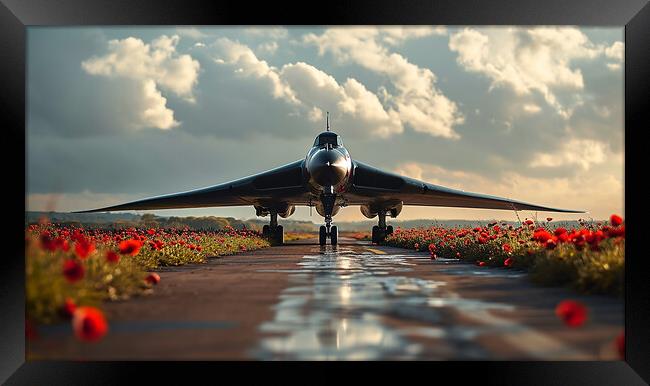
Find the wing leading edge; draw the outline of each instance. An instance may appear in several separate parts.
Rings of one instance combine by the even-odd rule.
[[[516,210],[528,210],[573,213],[582,213],[586,211],[578,210],[553,208],[485,194],[467,192],[428,183],[411,178],[383,171],[358,161],[354,161],[353,184],[350,190],[349,205],[361,205],[376,204],[381,205],[382,202],[393,202],[400,201],[405,205],[453,207]]]
[[[153,197],[108,207],[76,212],[81,213],[128,210],[173,209],[203,207],[263,205],[270,203],[283,202],[298,203],[307,202],[307,188],[303,185],[302,167],[304,160],[301,160],[261,173],[240,179],[204,188],[183,192]]]

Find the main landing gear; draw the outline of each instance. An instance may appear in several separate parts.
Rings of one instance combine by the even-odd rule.
[[[378,244],[384,241],[387,236],[393,233],[393,226],[386,226],[386,212],[380,211],[378,215],[379,220],[377,226],[373,226],[372,231],[372,243]]]
[[[278,216],[277,212],[270,212],[270,225],[264,225],[262,232],[264,238],[268,238],[272,245],[282,245],[284,242],[284,236],[283,227],[277,223],[277,216]]]

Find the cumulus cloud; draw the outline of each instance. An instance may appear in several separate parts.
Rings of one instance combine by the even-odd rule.
[[[571,27],[545,27],[528,29],[516,28],[505,28],[487,29],[480,31],[468,27],[451,35],[448,48],[457,53],[457,63],[467,71],[482,74],[492,81],[491,87],[509,87],[519,95],[526,95],[536,92],[540,93],[548,104],[553,107],[563,117],[570,118],[573,108],[583,103],[579,96],[574,100],[566,102],[558,100],[558,90],[579,91],[585,88],[582,70],[575,65],[575,61],[593,59],[604,54],[616,56],[622,47],[616,44],[609,48],[595,44],[579,29]]]
[[[621,62],[624,60],[624,44],[620,41],[615,41],[611,46],[606,48],[605,50],[605,54],[608,58],[615,59]]]
[[[436,76],[431,70],[417,66],[398,53],[390,52],[387,46],[394,46],[408,39],[447,33],[439,28],[427,27],[410,28],[406,27],[394,27],[378,28],[370,27],[358,28],[332,28],[319,35],[311,33],[303,37],[303,43],[318,47],[320,56],[330,52],[339,63],[351,62],[388,78],[394,90],[380,89],[384,101],[391,110],[397,113],[402,124],[408,125],[415,131],[446,138],[459,138],[453,126],[463,123],[464,119],[456,104],[444,95],[436,86]]]
[[[366,89],[364,85],[351,77],[341,84],[332,76],[311,65],[304,62],[289,63],[277,68],[258,58],[248,46],[222,37],[214,43],[217,53],[216,63],[233,67],[236,75],[245,78],[253,78],[262,82],[273,97],[282,100],[301,111],[312,121],[322,120],[323,115],[322,108],[333,108],[334,118],[343,121],[348,129],[374,133],[384,138],[402,131],[402,127],[395,111],[386,111],[376,95]]]
[[[193,87],[197,84],[200,64],[189,55],[176,53],[176,47],[179,41],[178,34],[171,37],[164,35],[155,39],[149,44],[137,38],[131,37],[119,40],[115,39],[108,42],[108,53],[102,56],[90,58],[82,62],[81,66],[89,74],[114,78],[127,79],[138,85],[141,97],[139,115],[139,120],[133,123],[133,127],[152,127],[162,129],[168,129],[179,124],[174,118],[172,110],[166,106],[167,99],[162,96],[160,89],[170,92],[189,102],[195,102],[193,94]]]
[[[562,143],[556,151],[548,153],[536,153],[533,158],[530,164],[531,167],[562,167],[576,165],[580,167],[584,170],[589,170],[592,165],[599,164],[605,162],[608,149],[607,145],[601,142],[585,139],[572,139]]]
[[[617,71],[621,69],[621,65],[624,60],[624,44],[620,41],[616,41],[609,47],[605,48],[605,54],[607,58],[615,60],[614,61],[606,64],[609,69],[613,71]]]

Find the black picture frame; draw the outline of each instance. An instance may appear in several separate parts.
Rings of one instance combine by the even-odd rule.
[[[647,0],[525,0],[497,1],[459,0],[399,2],[395,1],[283,2],[247,3],[229,0],[216,2],[179,0],[138,1],[116,0],[58,0],[0,0],[0,116],[3,122],[4,135],[9,137],[2,152],[4,210],[10,220],[5,234],[4,251],[0,264],[0,381],[9,384],[109,384],[132,382],[136,374],[144,374],[151,380],[188,380],[189,376],[207,375],[214,381],[225,380],[224,371],[236,373],[238,382],[262,375],[267,379],[292,379],[286,370],[293,371],[316,365],[318,372],[337,382],[337,370],[344,369],[365,375],[388,375],[419,382],[411,372],[417,369],[421,376],[463,383],[471,379],[486,384],[636,385],[650,383],[650,300],[647,257],[642,252],[642,214],[639,210],[644,196],[642,182],[645,163],[642,135],[648,131],[647,113],[650,109],[650,9]],[[367,363],[295,363],[280,369],[270,363],[254,363],[261,371],[245,371],[252,364],[247,362],[229,363],[93,362],[89,363],[69,362],[25,361],[24,322],[24,252],[20,241],[24,236],[24,190],[26,186],[26,169],[18,169],[19,157],[26,161],[25,144],[26,27],[37,25],[143,25],[147,24],[166,25],[269,25],[420,24],[449,25],[534,25],[625,26],[625,201],[627,206],[625,322],[626,334],[626,360],[607,362],[463,362]]]

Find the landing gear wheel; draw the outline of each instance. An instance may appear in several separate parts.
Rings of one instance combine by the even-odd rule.
[[[284,242],[284,237],[283,226],[279,225],[278,225],[275,230],[273,239],[276,245],[282,245]]]
[[[372,231],[372,242],[373,244],[377,244],[379,239],[379,227],[377,226],[373,226]]]
[[[393,233],[393,226],[389,225],[390,226],[387,226],[386,234],[387,236]]]
[[[268,225],[264,225],[262,230],[262,234],[264,238],[266,238],[270,236],[270,226]]]
[[[337,226],[332,226],[330,229],[330,239],[331,245],[337,245],[338,239],[338,230]]]
[[[323,246],[326,244],[327,236],[327,231],[325,226],[323,225],[324,226],[320,226],[319,233],[319,243],[322,247]]]

